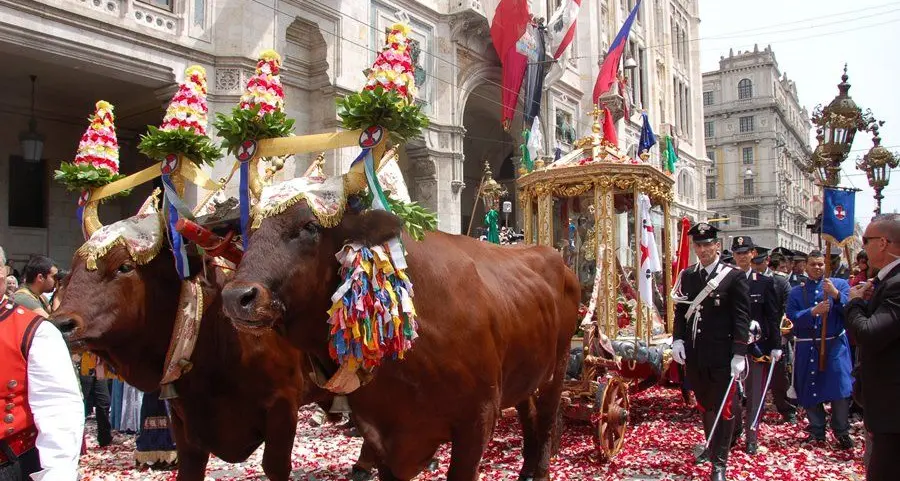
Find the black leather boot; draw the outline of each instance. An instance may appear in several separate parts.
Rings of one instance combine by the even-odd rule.
[[[715,413],[710,413],[709,411],[705,411],[702,415],[704,434],[704,447],[706,439],[708,439],[711,428],[715,417]],[[709,453],[707,449],[703,449],[697,456],[695,459],[695,464],[702,464],[710,461]]]
[[[711,481],[726,481],[726,470],[728,455],[730,450],[735,428],[735,418],[728,420],[722,418],[719,422],[710,447],[710,457],[712,462]]]

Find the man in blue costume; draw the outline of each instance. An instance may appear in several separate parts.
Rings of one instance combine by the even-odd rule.
[[[807,280],[792,289],[788,302],[787,315],[792,322],[796,338],[794,375],[793,386],[796,391],[798,403],[807,410],[809,436],[803,442],[825,441],[826,423],[825,402],[831,403],[831,427],[841,449],[852,449],[853,442],[849,435],[849,398],[852,392],[851,362],[848,338],[844,329],[844,306],[848,301],[850,286],[844,279],[824,278],[824,254],[814,250],[808,256],[806,270]],[[822,321],[827,321],[825,337],[825,361],[824,372],[819,367]]]

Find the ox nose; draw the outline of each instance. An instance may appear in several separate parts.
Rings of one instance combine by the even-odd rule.
[[[70,336],[77,327],[77,323],[74,318],[68,317],[53,319],[52,321],[64,336]]]
[[[233,318],[249,321],[257,321],[269,300],[268,290],[261,286],[255,283],[243,283],[237,282],[229,285],[223,291],[223,297],[226,314]]]

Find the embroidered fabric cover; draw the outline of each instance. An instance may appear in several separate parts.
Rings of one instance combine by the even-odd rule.
[[[381,166],[377,174],[378,179],[383,189],[392,198],[407,203],[411,202],[410,196],[397,160],[396,154],[392,152],[382,160]]]
[[[344,193],[343,177],[326,178],[316,175],[308,177],[300,177],[264,187],[261,197],[257,205],[252,228],[258,228],[263,220],[283,212],[296,203],[305,199],[321,224],[325,227],[333,227],[340,223],[346,202],[346,197]],[[377,175],[384,190],[390,192],[390,198],[409,203],[411,199],[395,155],[388,155],[382,162]]]
[[[301,177],[264,187],[261,197],[257,206],[252,228],[258,228],[263,220],[283,212],[301,200],[305,200],[322,225],[326,227],[334,227],[340,222],[346,203],[343,186],[343,177],[337,177],[328,179]]]
[[[97,230],[86,243],[79,248],[77,253],[85,259],[87,268],[94,271],[97,267],[97,260],[102,257],[114,247],[120,245],[126,248],[132,260],[139,264],[145,264],[151,261],[162,249],[165,237],[165,233],[162,216],[152,208],[147,211],[103,227]]]

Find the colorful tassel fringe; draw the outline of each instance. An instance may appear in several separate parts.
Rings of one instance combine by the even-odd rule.
[[[380,365],[383,358],[402,359],[417,336],[416,316],[412,300],[413,294],[412,284],[404,270],[395,270],[387,246],[368,247],[357,244],[346,245],[336,256],[341,266],[342,284],[332,297],[333,305],[329,311],[331,328],[329,349],[331,357],[340,364],[369,370]]]

